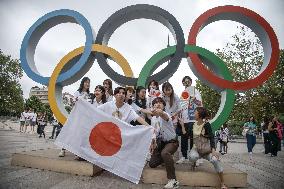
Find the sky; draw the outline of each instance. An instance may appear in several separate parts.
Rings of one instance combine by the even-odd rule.
[[[276,33],[281,49],[284,48],[284,0],[189,0],[110,0],[82,0],[78,1],[72,0],[28,0],[24,1],[18,0],[0,0],[0,48],[4,54],[9,55],[15,59],[19,59],[20,51],[20,47],[25,34],[34,23],[38,19],[49,12],[60,9],[71,9],[80,12],[89,22],[96,33],[107,18],[118,10],[127,6],[137,4],[148,4],[158,6],[166,10],[174,16],[178,21],[183,29],[185,40],[187,41],[189,30],[196,19],[207,10],[218,6],[229,5],[241,6],[253,10],[268,21]],[[158,22],[146,19],[137,19],[129,22],[121,26],[114,32],[109,41],[108,46],[114,48],[126,58],[132,69],[135,77],[137,77],[146,61],[157,52],[166,47],[168,35],[170,34],[170,46],[175,44],[174,39],[167,28]],[[50,76],[58,62],[69,52],[85,43],[85,37],[83,28],[79,25],[70,23],[64,23],[56,26],[52,28],[43,35],[37,46],[35,54],[35,60],[38,71],[44,76]],[[236,33],[236,29],[240,24],[230,21],[218,21],[207,26],[200,32],[197,38],[197,45],[214,52],[218,48],[222,49],[231,40],[231,36]],[[193,79],[195,84],[196,78],[189,68],[187,60],[183,58],[178,69],[169,81],[174,87],[175,93],[180,94],[183,89],[181,81],[184,75],[190,75]],[[93,91],[96,85],[102,84],[103,80],[108,78],[95,61],[92,67],[86,75],[91,79],[91,85],[90,90]],[[25,98],[28,98],[30,88],[34,86],[43,86],[31,80],[25,73],[23,77],[20,81]],[[72,94],[79,88],[80,80],[75,83],[64,87],[63,92],[68,92]],[[111,61],[108,62],[114,70],[123,75],[121,68]],[[162,64],[154,73],[162,69],[166,64]],[[114,87],[119,86],[114,83]]]

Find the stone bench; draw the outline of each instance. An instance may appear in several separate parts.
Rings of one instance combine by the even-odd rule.
[[[16,166],[21,166],[41,169],[65,173],[88,176],[94,176],[98,174],[104,170],[86,161],[78,161],[74,160],[75,155],[67,151],[65,157],[58,157],[59,149],[46,149],[44,150],[39,150],[26,152],[16,153],[12,155],[11,165]],[[207,186],[214,187],[219,186],[220,182],[218,176],[215,171],[212,165],[208,162],[204,160],[203,164],[195,169],[195,171],[192,171],[189,164],[176,165],[176,175],[181,185],[192,186]],[[224,165],[224,179],[227,186],[232,187],[246,187],[247,183],[247,174],[242,172],[227,165]],[[165,167],[161,166],[153,169],[146,166],[143,171],[141,181],[144,183],[163,184],[163,185],[167,183],[167,179],[166,174]]]

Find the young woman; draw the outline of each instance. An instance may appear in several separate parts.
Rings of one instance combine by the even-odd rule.
[[[265,117],[263,123],[262,128],[264,143],[264,149],[265,149],[264,153],[266,154],[271,153],[271,142],[269,134],[269,130],[268,129],[270,121],[269,121],[268,117]]]
[[[207,111],[205,108],[201,107],[197,107],[195,113],[195,119],[196,121],[193,126],[193,147],[190,151],[189,156],[190,162],[191,160],[194,164],[195,166],[195,162],[201,157],[208,160],[209,161],[213,164],[215,169],[219,176],[221,183],[221,187],[222,189],[226,189],[227,188],[224,183],[223,172],[223,168],[221,164],[219,159],[219,155],[216,152],[214,141],[214,136],[211,127],[210,123],[204,121],[207,115]],[[199,153],[197,147],[196,142],[197,138],[201,135],[207,138],[210,142],[211,152],[207,154],[201,154]]]
[[[106,102],[105,104],[98,106],[98,108],[107,114],[117,118],[129,124],[132,121],[138,121],[140,124],[148,126],[149,124],[141,117],[137,114],[129,104],[125,103],[126,90],[122,87],[117,87],[114,91],[114,93],[115,101]]]
[[[281,141],[283,137],[283,126],[279,121],[278,117],[276,116],[274,116],[273,120],[275,123],[277,127],[278,144],[278,151],[281,151]]]
[[[34,130],[35,124],[36,126],[37,116],[36,111],[35,113],[33,108],[32,110],[31,108],[31,132],[34,133],[35,132]]]
[[[192,131],[193,125],[195,121],[195,115],[194,117],[196,107],[198,107],[202,106],[202,100],[200,92],[197,90],[195,86],[192,86],[192,81],[191,77],[187,76],[184,76],[182,80],[182,85],[184,86],[184,90],[181,95],[182,111],[182,116],[183,122],[186,132],[186,134],[181,133],[180,128],[181,127],[177,127],[178,134],[181,135],[181,149],[182,157],[175,163],[179,164],[186,163],[188,162],[187,156],[188,148],[191,150],[193,146],[193,135]],[[188,140],[190,140],[190,146],[188,146]],[[201,162],[197,162],[198,165]]]
[[[228,147],[228,143],[229,131],[227,127],[227,126],[226,122],[224,125],[223,123],[223,130],[222,130],[220,138],[221,138],[222,144],[223,149],[221,153],[223,156],[223,154],[227,154]]]
[[[125,103],[129,103],[127,104],[132,105],[134,101],[135,90],[131,87],[127,87],[125,88],[126,92]]]
[[[88,100],[89,98],[90,90],[89,92],[90,84],[90,79],[88,77],[84,77],[81,81],[79,89],[74,93],[75,101],[78,101],[76,100],[81,99]]]
[[[26,118],[25,127],[24,133],[26,133],[28,125],[29,126],[31,126],[31,119],[32,119],[31,109],[30,108],[26,114]],[[31,131],[32,131],[32,127],[31,127]]]
[[[107,102],[106,98],[105,89],[103,86],[99,85],[98,84],[95,88],[94,93],[94,97],[91,102],[91,105],[92,103],[95,107],[99,107],[98,106],[103,104]]]
[[[24,109],[24,112],[21,113],[20,120],[20,132],[24,132],[24,127],[26,123],[25,124],[27,115],[27,109]]]
[[[90,79],[88,77],[84,77],[81,81],[79,88],[75,93],[74,95],[75,99],[75,101],[78,101],[80,99],[88,100],[90,97],[90,90],[89,92],[90,84]],[[60,154],[59,152],[59,157],[64,157],[65,155],[65,149],[61,149]]]
[[[181,111],[180,99],[178,97],[174,92],[174,90],[172,86],[169,82],[165,82],[162,86],[162,90],[165,102],[166,102],[165,111],[171,116],[174,126],[176,127],[178,119],[178,115]]]
[[[162,97],[162,93],[159,89],[159,85],[157,81],[153,80],[149,83],[148,87],[148,91],[147,106],[148,108],[152,108],[152,101],[157,97]]]
[[[47,118],[46,113],[43,113],[43,115],[40,111],[38,117],[38,130],[39,138],[43,137],[41,136],[43,135],[45,139],[45,134],[44,130],[46,125],[47,125]]]
[[[148,109],[147,111],[146,90],[144,87],[140,86],[138,86],[136,90],[136,97],[134,101],[131,106],[140,117],[144,118],[147,123],[150,124],[150,120],[148,119],[147,114],[151,114],[151,113]],[[135,125],[140,124],[136,122]]]
[[[256,124],[255,120],[253,116],[251,116],[248,121],[244,125],[244,129],[247,130],[246,135],[247,143],[247,147],[249,155],[250,160],[252,160],[252,151],[256,143]]]
[[[271,157],[277,156],[279,142],[278,133],[277,123],[274,118],[272,118],[270,123],[269,124],[268,128],[269,132],[269,134],[271,142]]]
[[[153,109],[152,113],[153,115],[151,121],[151,125],[154,127],[157,138],[157,146],[154,150],[149,162],[149,167],[154,168],[158,166],[164,162],[165,164],[167,174],[168,182],[163,188],[178,188],[179,183],[176,179],[176,177],[173,157],[172,155],[177,151],[178,147],[178,141],[176,137],[175,128],[173,125],[171,118],[164,110],[166,104],[162,97],[157,97],[152,101]]]
[[[113,100],[113,96],[112,81],[110,79],[106,79],[103,81],[103,85],[105,89],[106,93],[106,97],[107,101],[111,101]]]

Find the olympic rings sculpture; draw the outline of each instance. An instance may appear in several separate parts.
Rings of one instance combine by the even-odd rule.
[[[233,107],[235,98],[235,91],[242,91],[251,89],[260,85],[270,77],[277,66],[280,52],[277,37],[272,28],[266,20],[256,13],[251,10],[242,7],[229,5],[216,7],[205,12],[197,18],[190,30],[188,37],[188,44],[185,44],[184,34],[179,23],[172,14],[161,8],[153,5],[141,4],[137,4],[120,9],[109,17],[100,28],[96,37],[95,36],[91,26],[85,17],[78,12],[65,9],[53,11],[40,18],[30,27],[23,40],[20,52],[20,57],[22,68],[31,79],[48,87],[48,97],[51,109],[60,123],[64,124],[68,115],[64,107],[62,97],[62,88],[79,80],[82,76],[86,74],[91,67],[96,58],[99,65],[106,75],[120,85],[139,86],[145,86],[148,81],[155,79],[160,84],[169,79],[176,71],[182,58],[187,58],[190,67],[194,74],[202,81],[219,92],[221,92],[221,101],[219,109],[216,115],[211,121],[212,126],[214,130],[218,129],[228,118]],[[259,37],[264,49],[264,62],[260,72],[255,78],[245,81],[239,82],[235,82],[225,63],[213,53],[203,48],[196,46],[196,38],[199,32],[209,24],[221,20],[229,20],[238,22],[250,28]],[[109,40],[111,36],[117,28],[127,22],[139,18],[151,19],[160,22],[169,29],[176,41],[176,45],[163,49],[151,57],[145,64],[140,73],[138,78],[133,78],[133,73],[129,64],[125,58],[117,51],[107,46]],[[59,24],[67,22],[76,23],[82,26],[85,32],[86,38],[85,45],[73,50],[63,57],[57,65],[50,77],[43,77],[37,70],[34,60],[34,55],[36,47],[41,37],[51,28]],[[122,68],[125,76],[119,74],[110,67],[107,61],[108,57],[112,59]],[[163,64],[165,61],[169,61],[168,65],[158,73],[152,75],[156,68]],[[205,65],[209,67],[212,71],[208,70]]]

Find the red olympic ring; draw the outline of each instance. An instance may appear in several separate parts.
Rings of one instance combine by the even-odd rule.
[[[253,32],[263,29],[265,36],[266,37],[265,42],[269,41],[268,53],[270,56],[269,62],[265,62],[265,53],[264,56],[264,65],[267,64],[266,67],[262,68],[259,74],[254,78],[246,81],[238,82],[230,81],[219,77],[205,67],[200,59],[197,54],[188,53],[188,57],[191,59],[193,67],[197,70],[195,71],[200,74],[209,84],[220,89],[231,89],[239,91],[242,91],[257,87],[267,80],[273,73],[277,66],[280,52],[279,45],[277,37],[272,28],[266,20],[256,13],[251,10],[242,7],[234,6],[228,5],[230,6],[223,6],[214,8],[207,11],[197,18],[190,30],[188,38],[188,45],[196,45],[196,38],[198,34],[205,26],[213,21],[218,20],[218,16],[222,17],[226,16],[229,18],[234,14],[240,14],[239,19],[236,19],[241,22],[245,19],[250,21],[249,27],[259,27]],[[262,43],[264,50],[268,45]],[[253,21],[254,23],[250,22]],[[246,25],[245,23],[242,24]],[[245,18],[242,17],[245,16]]]

